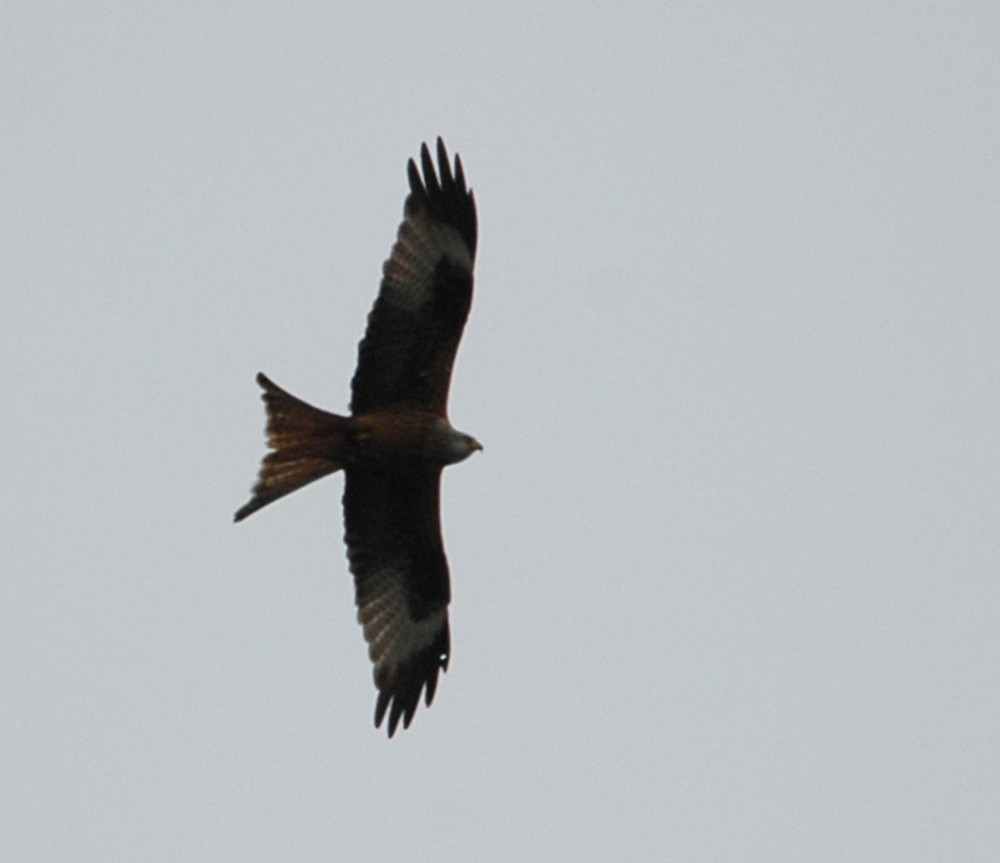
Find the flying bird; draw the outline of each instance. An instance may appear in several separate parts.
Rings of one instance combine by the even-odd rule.
[[[437,170],[426,143],[421,148],[420,169],[412,158],[406,167],[410,189],[404,205],[404,213],[358,353],[348,417],[318,409],[286,392],[261,373],[257,375],[267,413],[266,431],[270,452],[264,457],[249,501],[234,514],[237,522],[270,503],[338,469],[345,472],[343,503],[347,555],[354,580],[358,615],[374,667],[376,728],[388,714],[388,736],[392,737],[400,720],[407,729],[422,696],[431,705],[440,672],[447,669],[450,649],[447,610],[450,597],[449,572],[440,529],[440,477],[444,467],[461,461],[483,447],[471,436],[455,430],[448,420],[447,401],[454,359],[471,304],[477,235],[476,205],[457,153],[452,168],[443,141],[437,138]]]

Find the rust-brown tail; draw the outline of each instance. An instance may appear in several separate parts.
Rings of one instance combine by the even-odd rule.
[[[316,408],[291,395],[268,379],[263,373],[258,373],[257,382],[264,390],[263,398],[267,412],[267,438],[272,451],[263,458],[257,481],[253,488],[251,500],[236,512],[234,520],[239,521],[268,504],[344,466],[350,420]]]

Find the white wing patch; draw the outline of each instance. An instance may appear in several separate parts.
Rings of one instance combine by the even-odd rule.
[[[443,257],[471,273],[473,265],[472,256],[460,232],[455,228],[427,220],[426,215],[419,214],[408,214],[400,226],[395,246],[383,267],[384,278],[383,295],[388,295],[394,304],[413,313],[427,301],[436,266]]]
[[[444,608],[419,621],[412,620],[408,606],[403,569],[385,568],[377,574],[371,573],[367,577],[374,582],[370,596],[358,610],[358,620],[362,624],[365,638],[369,645],[369,656],[375,666],[375,682],[380,690],[391,687],[400,666],[433,643],[446,619],[446,612]]]

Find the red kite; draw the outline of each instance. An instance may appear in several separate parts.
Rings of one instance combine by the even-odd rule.
[[[441,470],[483,448],[475,439],[452,428],[447,416],[447,399],[454,358],[470,308],[477,235],[476,207],[457,154],[453,172],[442,139],[437,139],[438,172],[425,143],[421,149],[422,175],[412,158],[408,163],[409,192],[395,243],[385,264],[379,293],[369,317],[353,381],[349,418],[335,415],[306,404],[258,373],[267,412],[267,437],[271,451],[264,457],[250,501],[234,514],[237,522],[277,499],[339,469],[346,473],[343,500],[347,554],[354,578],[359,619],[369,648],[378,695],[374,723],[379,727],[388,711],[388,733],[391,738],[400,720],[408,728],[423,692],[430,706],[441,670],[447,670],[450,649],[447,607],[450,598],[449,573],[440,530],[439,491]]]

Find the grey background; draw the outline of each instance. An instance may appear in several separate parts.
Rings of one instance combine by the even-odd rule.
[[[393,4],[341,13],[327,4],[103,4],[8,4],[1,14],[2,483],[0,856],[5,860],[553,860],[888,861],[997,859],[1000,849],[998,566],[1000,17],[992,4],[478,4]],[[487,447],[444,477],[445,538],[453,573],[453,660],[433,707],[390,742],[370,724],[375,697],[341,541],[338,476],[232,526],[264,450],[258,368],[305,399],[343,411],[358,345],[406,195],[405,161],[439,133],[461,154],[481,209],[477,293],[452,389],[452,421]]]

